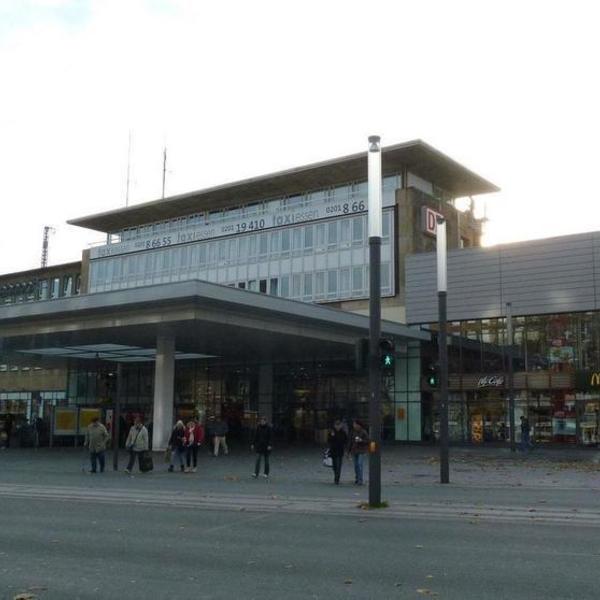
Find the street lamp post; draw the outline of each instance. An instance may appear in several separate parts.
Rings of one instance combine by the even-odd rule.
[[[369,385],[370,389],[369,410],[370,433],[369,462],[369,503],[371,507],[381,506],[381,407],[380,400],[381,378],[381,368],[379,358],[379,349],[381,325],[381,299],[380,268],[382,225],[382,181],[380,136],[369,136],[368,141],[368,219],[370,288],[369,307],[370,325],[369,348]]]
[[[515,433],[515,411],[514,388],[513,354],[513,336],[512,309],[511,302],[506,302],[506,309],[507,334],[508,342],[507,350],[508,372],[508,379],[507,383],[509,404],[510,434],[510,446],[511,452],[516,452]]]
[[[121,405],[120,405],[123,381],[122,383],[122,362],[117,362],[117,370],[115,390],[115,396],[113,422],[113,470],[117,471],[119,464],[119,452],[120,430],[120,411]]]
[[[439,353],[440,397],[439,405],[440,413],[440,482],[444,484],[449,483],[449,437],[448,414],[448,368],[447,345],[446,339],[447,333],[447,249],[446,221],[443,217],[438,216],[436,226],[437,266],[437,281],[439,318],[438,349]]]

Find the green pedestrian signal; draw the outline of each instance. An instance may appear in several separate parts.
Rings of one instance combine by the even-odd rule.
[[[395,365],[395,349],[393,341],[386,339],[382,339],[380,342],[380,362],[382,371],[384,375],[389,376],[394,375]]]

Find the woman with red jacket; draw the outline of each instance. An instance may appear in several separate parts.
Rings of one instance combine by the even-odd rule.
[[[204,429],[202,425],[193,419],[188,422],[186,427],[184,439],[186,450],[186,472],[197,472],[197,461],[198,449],[204,439]]]

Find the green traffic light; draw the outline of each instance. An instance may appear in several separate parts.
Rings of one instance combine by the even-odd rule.
[[[385,367],[391,367],[393,364],[393,359],[391,355],[385,355],[384,357],[384,361],[383,363]]]

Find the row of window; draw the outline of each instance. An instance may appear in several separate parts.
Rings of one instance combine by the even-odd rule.
[[[92,261],[90,275],[90,291],[95,292],[194,279],[199,279],[226,285],[241,284],[248,289],[307,301],[336,300],[366,296],[368,291],[364,270],[368,264],[368,251],[365,235],[366,218],[361,215],[352,218],[334,219],[326,222],[239,236],[217,241],[202,242]],[[382,242],[382,262],[385,266],[383,277],[386,281],[383,286],[386,294],[393,293],[392,273],[393,255],[393,209],[384,212],[384,234]],[[294,284],[300,278],[305,277],[309,291],[298,291]],[[271,281],[277,282],[277,292],[271,290]],[[261,289],[260,281],[268,282]]]
[[[56,277],[49,279],[32,280],[11,284],[7,284],[0,286],[0,304],[9,304],[51,299],[61,297],[76,295],[80,293],[81,278],[79,274],[73,275],[69,274],[61,277]]]
[[[366,181],[341,186],[318,190],[313,192],[253,203],[226,209],[197,213],[183,217],[141,226],[125,229],[115,234],[115,238],[110,237],[109,242],[114,243],[142,237],[147,237],[165,234],[209,224],[216,224],[243,218],[250,218],[266,214],[271,214],[298,208],[308,207],[324,202],[349,202],[361,199],[366,201],[368,194],[368,186]],[[384,196],[395,193],[396,188],[401,187],[401,175],[393,175],[383,178],[383,192]]]
[[[339,269],[333,269],[311,273],[302,273],[262,279],[256,279],[226,284],[229,286],[306,302],[359,298],[366,296],[369,278],[369,267],[350,267]],[[381,295],[390,295],[392,291],[391,263],[382,263],[381,268]]]
[[[333,219],[325,222],[232,237],[216,241],[196,243],[109,259],[93,261],[91,267],[91,291],[96,291],[113,282],[154,273],[166,273],[175,269],[186,270],[199,270],[207,268],[270,262],[287,258],[329,253],[339,250],[354,248],[366,248],[367,234],[367,215],[359,215],[351,218]],[[384,247],[390,245],[393,216],[393,210],[385,210],[383,217],[383,232],[382,243]]]

